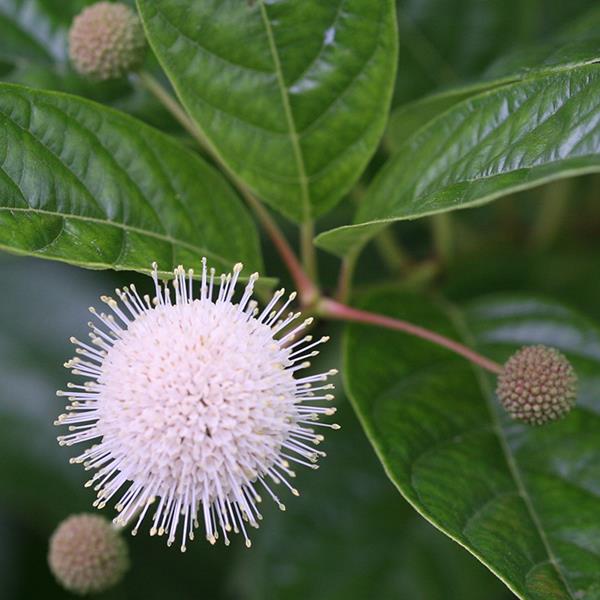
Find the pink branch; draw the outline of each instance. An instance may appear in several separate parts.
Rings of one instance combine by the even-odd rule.
[[[429,341],[440,346],[444,347],[489,371],[499,375],[503,369],[501,365],[483,356],[464,345],[444,336],[409,322],[353,308],[330,299],[323,299],[319,305],[320,312],[322,316],[334,319],[369,324],[403,332]]]
[[[300,303],[303,307],[307,307],[313,304],[318,298],[320,293],[311,278],[307,275],[293,250],[277,225],[261,202],[254,197],[249,191],[242,187],[240,190],[247,202],[254,211],[287,268],[295,284],[299,297]]]

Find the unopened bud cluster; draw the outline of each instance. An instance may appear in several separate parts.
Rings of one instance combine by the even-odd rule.
[[[97,515],[81,514],[71,516],[61,523],[51,537],[48,558],[50,568],[56,579],[65,589],[76,594],[100,593],[119,583],[129,566],[128,550],[124,540],[109,521]]]
[[[498,378],[497,395],[507,412],[515,419],[533,425],[540,425],[560,418],[567,414],[575,404],[577,379],[573,367],[565,356],[556,349],[540,345],[523,347],[505,363],[503,371]]]
[[[118,3],[99,2],[84,9],[74,20],[69,33],[69,51],[71,62],[78,73],[100,81],[121,77],[134,70],[142,64],[146,48],[146,41],[142,25],[136,13],[126,5]]]

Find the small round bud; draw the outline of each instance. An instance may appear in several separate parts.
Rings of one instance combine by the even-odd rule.
[[[106,80],[121,77],[140,66],[144,58],[146,47],[146,41],[142,25],[136,13],[126,5],[118,3],[99,2],[84,9],[74,20],[69,33],[69,51],[71,62],[78,73],[96,80]]]
[[[50,541],[48,559],[50,569],[57,580],[68,591],[81,595],[105,591],[120,582],[129,566],[129,560],[127,547],[120,534],[116,531],[111,523],[104,518],[96,515],[81,514],[71,516],[62,522],[52,535]]]
[[[497,393],[499,399],[512,418],[533,425],[539,425],[565,416],[575,404],[577,379],[574,369],[566,357],[556,349],[540,345],[524,347],[509,358],[498,378]]]

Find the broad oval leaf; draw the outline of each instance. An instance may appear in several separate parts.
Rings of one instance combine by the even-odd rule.
[[[8,251],[64,261],[84,267],[148,271],[154,260],[166,271],[179,264],[194,266],[205,255],[216,267],[226,269],[240,260],[251,270],[260,270],[262,265],[255,227],[240,200],[222,176],[197,155],[187,150],[167,136],[127,116],[80,98],[58,93],[36,91],[16,85],[0,84],[0,247]]]
[[[409,339],[402,334],[361,325],[349,325],[345,342],[345,383],[359,417],[385,469],[404,497],[427,519],[479,558],[523,600],[573,600],[598,598],[600,593],[600,415],[600,331],[593,324],[562,305],[530,297],[508,296],[485,298],[461,310],[431,304],[396,292],[382,292],[367,299],[363,308],[416,322],[476,347],[480,352],[502,363],[521,345],[544,344],[557,347],[569,356],[579,376],[578,406],[564,420],[535,429],[509,420],[494,395],[495,379],[447,351],[420,340]]]
[[[291,0],[246,2],[238,0],[208,0],[201,2],[182,0],[139,0],[138,4],[150,42],[184,105],[227,165],[269,204],[293,220],[302,221],[318,216],[336,204],[360,174],[375,149],[385,125],[395,72],[397,42],[393,0]]]
[[[573,68],[566,68],[494,89],[459,103],[422,128],[403,145],[377,176],[359,207],[354,224],[323,233],[316,239],[319,246],[341,255],[367,241],[385,225],[398,220],[413,219],[433,214],[480,205],[517,190],[529,188],[551,180],[600,170],[600,65],[594,64]]]

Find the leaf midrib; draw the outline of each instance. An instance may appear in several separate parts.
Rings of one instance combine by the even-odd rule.
[[[311,216],[310,196],[304,160],[295,121],[285,83],[279,55],[270,21],[265,7],[264,0],[260,0],[260,10],[261,16],[267,37],[280,93],[288,130],[289,137],[291,142],[297,169],[302,201],[302,209],[304,216],[304,222],[310,220]]]

